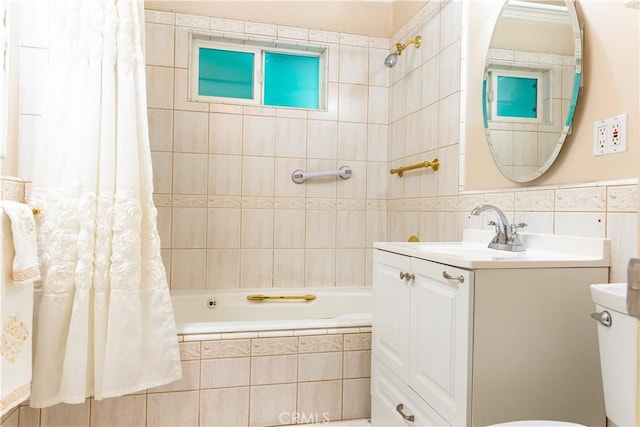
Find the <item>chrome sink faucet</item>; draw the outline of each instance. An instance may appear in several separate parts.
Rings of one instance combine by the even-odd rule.
[[[488,224],[495,227],[496,233],[488,246],[490,248],[501,250],[516,252],[522,252],[527,251],[521,242],[517,233],[518,229],[526,226],[526,223],[510,224],[502,211],[497,206],[486,204],[475,208],[471,212],[472,215],[477,216],[486,211],[493,211],[496,215],[497,221],[489,221]]]

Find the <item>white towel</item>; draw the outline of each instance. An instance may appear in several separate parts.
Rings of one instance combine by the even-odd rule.
[[[0,201],[0,350],[0,417],[29,397],[32,377],[32,334],[33,312],[33,281],[40,278],[35,235],[35,226],[31,209],[25,204],[7,201]]]

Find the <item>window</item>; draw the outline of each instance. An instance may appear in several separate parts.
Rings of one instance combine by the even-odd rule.
[[[544,70],[530,69],[525,71],[512,69],[504,70],[494,68],[489,70],[486,91],[488,106],[489,120],[503,122],[542,123],[547,123],[551,108],[550,86],[549,82],[551,70]]]
[[[317,46],[284,44],[279,42],[260,42],[249,40],[231,39],[195,33],[191,33],[190,65],[190,101],[215,102],[311,109],[324,109],[326,104],[326,48]]]

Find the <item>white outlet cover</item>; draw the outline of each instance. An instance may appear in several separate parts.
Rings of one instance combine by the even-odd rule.
[[[594,121],[593,138],[593,155],[597,156],[625,152],[627,151],[627,113],[600,120]]]

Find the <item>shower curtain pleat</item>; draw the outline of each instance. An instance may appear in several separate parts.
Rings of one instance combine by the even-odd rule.
[[[100,399],[128,394],[174,381],[182,377],[175,324],[165,271],[160,256],[160,244],[152,195],[152,172],[146,112],[145,64],[143,52],[144,14],[142,1],[106,0],[49,1],[50,32],[48,89],[43,117],[43,131],[36,152],[31,203],[43,211],[37,218],[41,270],[43,278],[34,349],[34,364],[31,406],[39,408],[61,403],[80,403],[90,396]]]

